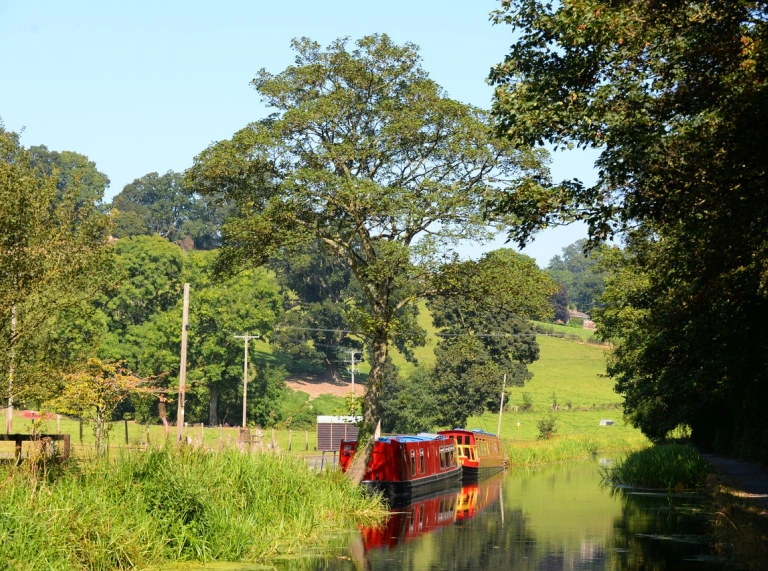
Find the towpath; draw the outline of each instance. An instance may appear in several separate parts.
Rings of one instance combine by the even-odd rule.
[[[707,454],[703,456],[715,469],[719,473],[729,479],[732,484],[731,493],[736,496],[748,499],[753,504],[761,509],[761,515],[768,517],[768,471],[758,466],[736,460],[715,455]]]

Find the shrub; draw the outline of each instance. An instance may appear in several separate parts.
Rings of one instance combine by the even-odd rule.
[[[522,392],[522,402],[520,406],[520,410],[524,412],[528,412],[533,411],[533,401],[530,393],[526,392]]]
[[[556,416],[551,413],[547,416],[538,421],[537,426],[539,432],[538,439],[541,440],[549,440],[556,434],[557,430],[555,426],[556,424]]]

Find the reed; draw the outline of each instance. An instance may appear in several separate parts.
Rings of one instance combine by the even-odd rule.
[[[557,437],[550,440],[528,441],[522,441],[503,440],[504,453],[508,457],[510,466],[534,466],[593,458],[601,454],[606,455],[613,455],[633,450],[638,450],[647,446],[647,440],[641,435],[627,438],[582,436],[567,436]]]
[[[694,447],[688,444],[663,444],[630,453],[611,467],[605,469],[604,479],[613,485],[624,485],[636,487],[672,490],[680,490],[698,488],[702,486],[709,471],[708,464]]]
[[[378,499],[365,496],[359,488],[353,487],[337,472],[312,472],[303,460],[286,455],[245,455],[233,451],[203,452],[188,448],[165,447],[144,452],[125,453],[111,462],[82,463],[69,466],[56,477],[32,477],[28,468],[0,468],[0,568],[27,569],[128,569],[152,567],[175,561],[263,561],[275,556],[293,553],[312,545],[323,546],[330,536],[359,524],[374,521],[384,514]]]

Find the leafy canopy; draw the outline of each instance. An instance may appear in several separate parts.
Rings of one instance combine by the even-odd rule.
[[[233,204],[235,215],[225,224],[223,266],[266,262],[277,250],[319,239],[348,265],[362,292],[365,305],[358,305],[355,318],[357,328],[372,338],[371,363],[364,410],[363,439],[372,431],[379,419],[379,401],[389,342],[393,335],[408,333],[396,316],[400,310],[434,290],[432,281],[447,248],[460,239],[486,237],[489,226],[510,223],[509,216],[485,217],[487,201],[522,179],[544,178],[543,152],[538,154],[493,137],[488,112],[450,99],[421,67],[416,45],[396,45],[387,35],[362,37],[352,48],[346,39],[337,40],[324,50],[307,38],[292,42],[297,62],[277,75],[261,70],[252,83],[274,114],[236,133],[231,140],[214,144],[198,156],[188,174],[191,188],[204,195],[220,193]],[[363,458],[373,448],[369,439]],[[351,471],[356,477],[364,462]]]
[[[765,415],[757,404],[765,399],[768,344],[763,325],[768,314],[768,238],[765,231],[768,215],[768,134],[768,4],[763,0],[716,2],[565,0],[556,4],[532,0],[505,0],[495,19],[512,25],[520,36],[503,63],[493,69],[491,79],[497,87],[494,109],[501,131],[513,141],[600,148],[599,179],[591,188],[573,180],[549,189],[540,186],[528,195],[528,207],[537,211],[539,223],[578,217],[587,219],[593,241],[600,241],[615,232],[629,232],[627,253],[608,262],[617,275],[609,281],[604,299],[607,305],[597,323],[617,347],[608,368],[625,400],[625,410],[636,425],[653,438],[662,439],[670,427],[687,424],[698,444],[757,458],[768,433]],[[498,206],[513,212],[527,208],[523,201]],[[525,239],[525,227],[515,237]]]

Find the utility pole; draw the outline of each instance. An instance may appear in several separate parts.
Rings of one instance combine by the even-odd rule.
[[[349,350],[350,355],[350,359],[351,387],[352,392],[355,393],[355,352],[354,348]]]
[[[243,386],[243,405],[242,428],[247,428],[246,420],[247,408],[247,390],[248,368],[248,347],[250,339],[256,339],[260,338],[260,333],[253,334],[235,335],[234,338],[244,339],[244,363]]]
[[[501,393],[501,398],[498,423],[497,432],[497,437],[501,438],[500,437],[501,424],[503,407],[504,401],[505,391],[505,387],[507,374],[505,372],[503,379],[503,387]]]
[[[16,309],[16,305],[13,303],[11,310],[10,350],[9,355],[10,359],[9,372],[8,399],[6,411],[6,434],[10,434],[12,430],[13,414],[13,381],[15,370],[15,341],[17,320]]]
[[[187,339],[188,321],[189,299],[190,283],[184,283],[183,304],[182,327],[181,352],[181,356],[179,382],[179,399],[177,415],[177,442],[182,442],[183,438],[186,379],[187,355]]]

